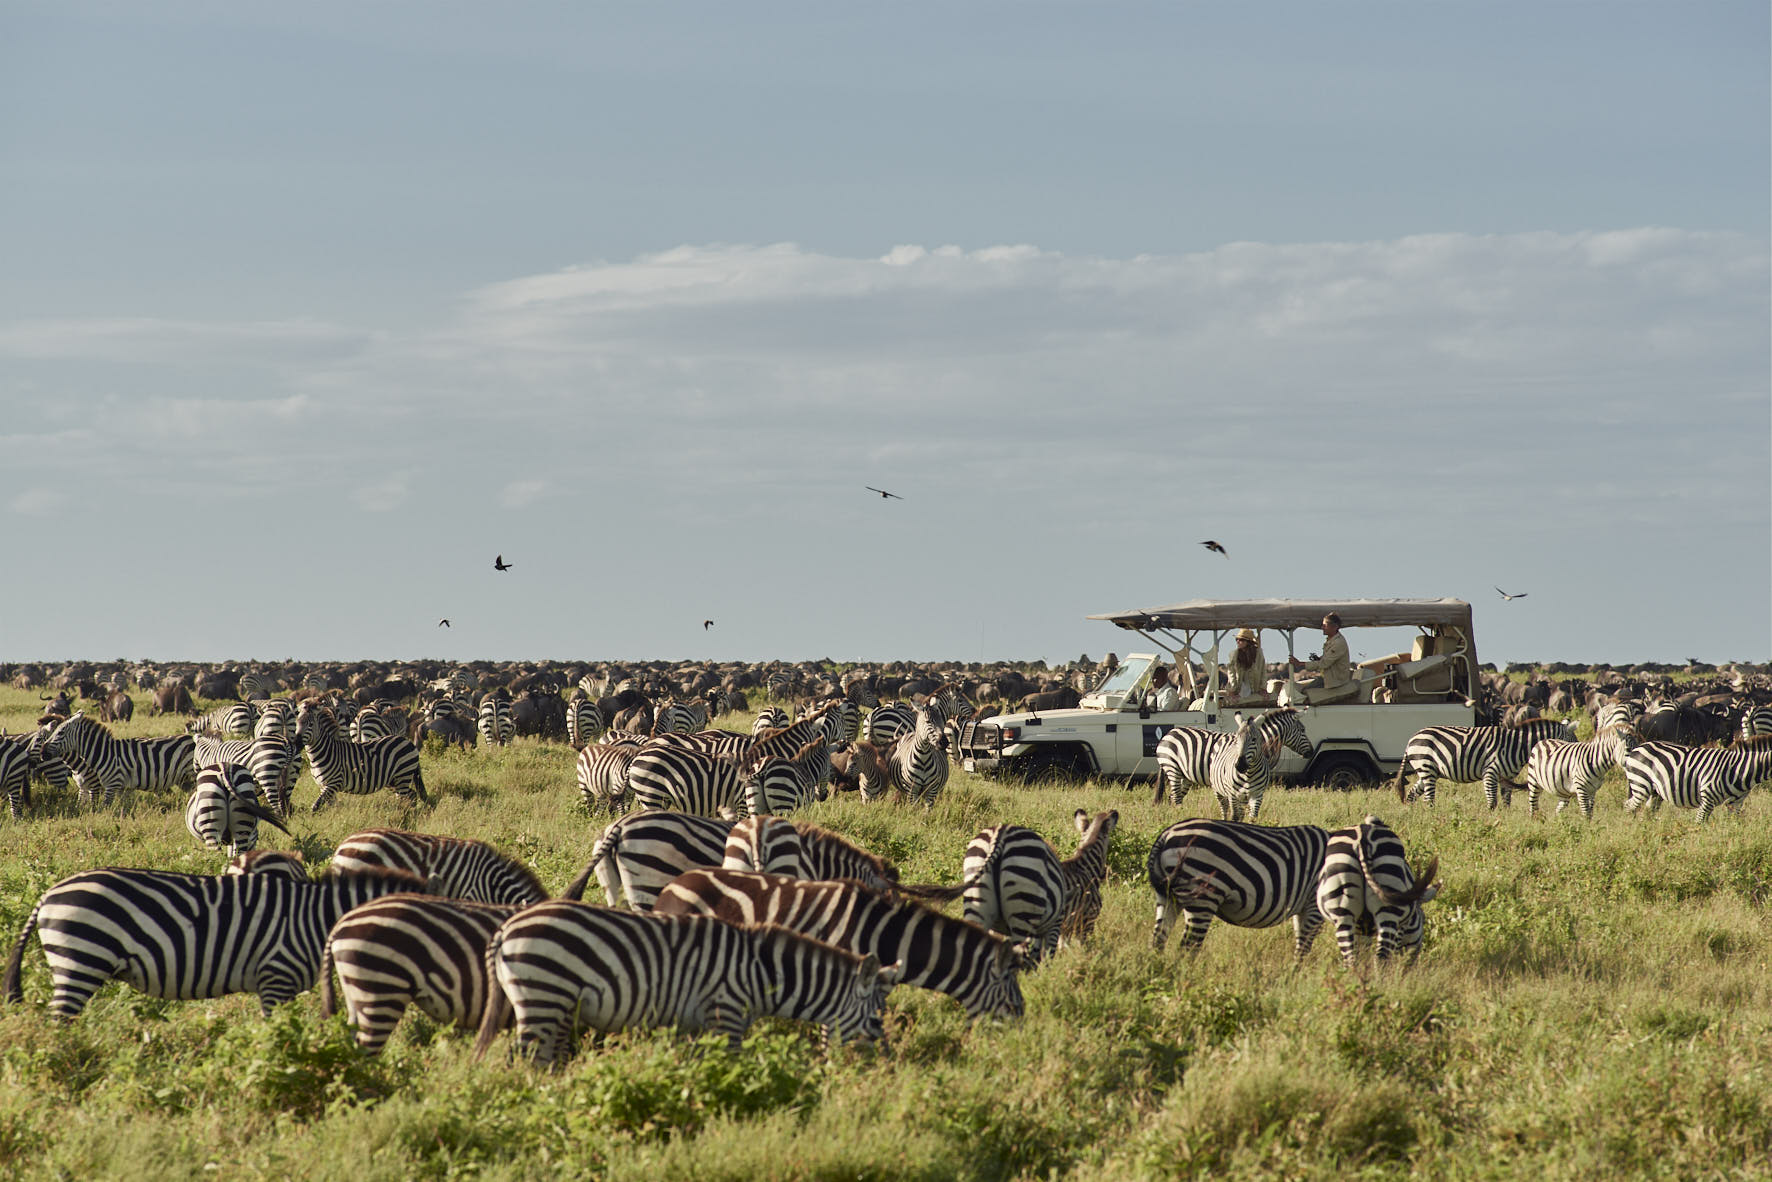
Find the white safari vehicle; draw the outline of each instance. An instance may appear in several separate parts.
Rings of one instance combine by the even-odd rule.
[[[1172,726],[1194,726],[1234,731],[1239,712],[1250,717],[1286,704],[1298,708],[1314,750],[1308,760],[1285,748],[1276,771],[1279,776],[1345,790],[1395,774],[1410,736],[1426,726],[1474,724],[1478,666],[1469,603],[1452,599],[1394,599],[1390,600],[1301,600],[1193,601],[1165,607],[1092,616],[1139,634],[1160,652],[1132,653],[1073,709],[1003,714],[963,728],[956,755],[966,769],[1036,782],[1088,777],[1147,778],[1157,775],[1156,752],[1161,737]],[[1312,655],[1297,650],[1321,645],[1320,622],[1330,611],[1338,614],[1352,651],[1358,649],[1361,628],[1416,628],[1411,649],[1357,662],[1349,685],[1307,690],[1287,677],[1268,681],[1266,697],[1233,701],[1221,696],[1219,654],[1229,657],[1238,629],[1255,629],[1267,662],[1281,660],[1275,640],[1283,641],[1286,657]],[[1181,710],[1155,711],[1144,706],[1151,673],[1163,659],[1180,687]]]

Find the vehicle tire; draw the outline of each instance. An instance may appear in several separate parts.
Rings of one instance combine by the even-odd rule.
[[[1051,751],[1032,754],[1023,759],[1018,770],[1022,782],[1028,787],[1047,787],[1073,783],[1078,778],[1075,771],[1073,756],[1069,752]]]
[[[1327,755],[1318,761],[1311,771],[1311,780],[1320,787],[1329,790],[1348,792],[1373,786],[1381,779],[1377,770],[1366,756],[1353,752],[1340,752]]]

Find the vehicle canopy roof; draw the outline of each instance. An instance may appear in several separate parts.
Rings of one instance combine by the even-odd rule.
[[[1317,627],[1326,613],[1337,612],[1344,627],[1393,627],[1406,626],[1456,628],[1469,640],[1473,614],[1469,602],[1448,598],[1434,599],[1365,599],[1331,600],[1278,599],[1236,600],[1193,600],[1169,606],[1093,615],[1088,619],[1109,621],[1122,628],[1137,631],[1153,628],[1186,631],[1248,627],[1288,630]]]

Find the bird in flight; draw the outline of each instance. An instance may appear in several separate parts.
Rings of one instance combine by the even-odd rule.
[[[868,491],[876,493],[883,499],[889,498],[892,499],[905,499],[900,496],[882,489],[875,488],[871,486],[864,486]]]
[[[708,620],[704,620],[702,625],[704,629],[704,631],[710,629],[714,622],[710,619]]]
[[[1528,593],[1509,593],[1496,586],[1495,589],[1502,598],[1509,601],[1520,598],[1526,597]]]
[[[451,627],[451,621],[446,617],[440,619],[437,626],[448,628]]]
[[[494,569],[500,571],[504,571],[512,568],[513,564],[508,564],[504,562],[501,554],[495,558]]]
[[[1228,553],[1225,547],[1220,543],[1214,540],[1207,540],[1199,543],[1211,552],[1228,557]]]

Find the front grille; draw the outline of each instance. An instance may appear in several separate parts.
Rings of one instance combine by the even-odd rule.
[[[960,758],[989,759],[1001,758],[1002,750],[1002,732],[999,726],[986,722],[966,723],[961,729],[958,750]]]

